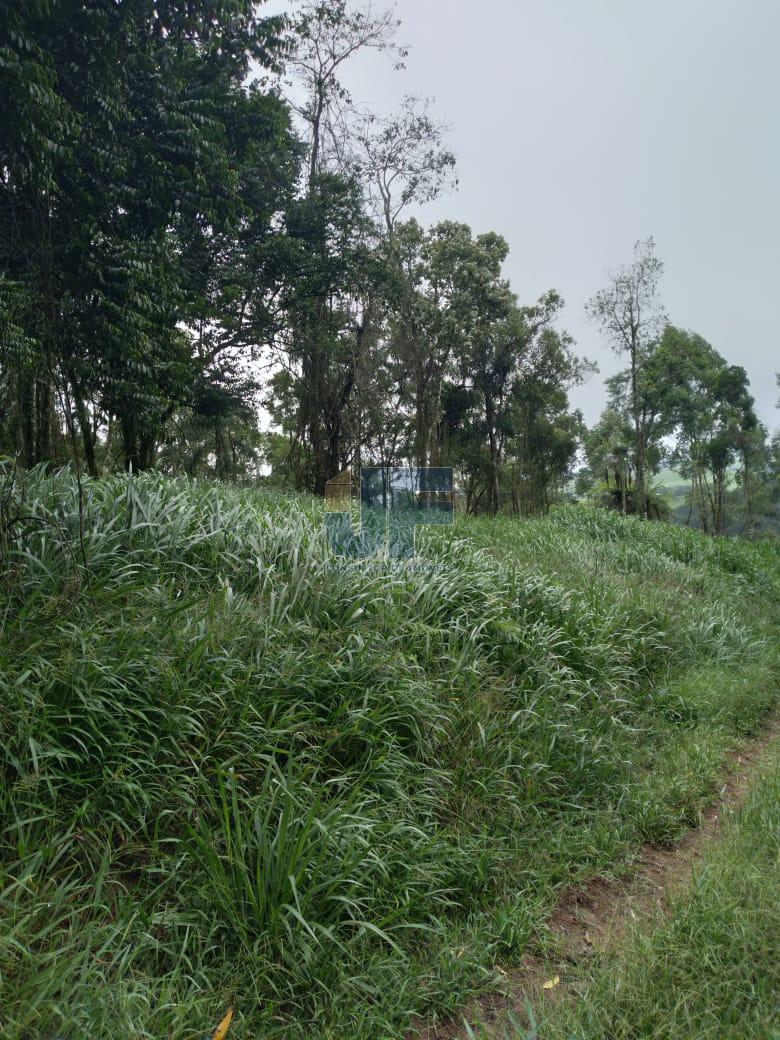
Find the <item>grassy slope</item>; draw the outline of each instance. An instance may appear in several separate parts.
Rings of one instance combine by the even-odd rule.
[[[311,503],[157,478],[111,480],[88,486],[81,539],[77,491],[71,479],[32,477],[7,553],[0,649],[0,869],[0,1027],[10,1037],[202,1037],[235,1004],[234,1037],[399,1037],[415,1013],[446,1012],[491,980],[493,965],[520,957],[562,884],[610,868],[640,842],[673,840],[709,796],[727,746],[756,728],[778,698],[778,552],[585,510],[565,511],[544,522],[460,521],[454,532],[430,534],[416,567],[403,572],[376,565],[341,565],[327,552],[320,515]]]
[[[776,741],[744,807],[728,820],[724,837],[709,850],[690,888],[673,898],[668,919],[661,919],[649,930],[643,921],[616,955],[606,958],[582,980],[582,994],[574,1005],[558,1007],[538,1029],[545,1040],[569,1040],[573,1037],[591,1040],[660,1040],[671,1037],[687,1037],[705,1040],[738,1037],[742,1040],[769,1040],[780,1036],[780,754],[780,742]]]

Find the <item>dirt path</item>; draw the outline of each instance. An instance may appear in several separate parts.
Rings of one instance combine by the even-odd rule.
[[[596,878],[585,884],[564,890],[547,924],[556,952],[547,958],[527,954],[519,966],[499,973],[507,980],[500,990],[485,994],[454,1020],[435,1025],[419,1026],[406,1040],[467,1040],[476,1036],[504,1038],[512,1023],[528,1026],[527,1007],[539,1007],[543,1001],[559,1001],[575,997],[576,965],[611,946],[634,921],[647,919],[667,908],[670,894],[687,883],[706,846],[720,832],[722,817],[740,806],[747,796],[757,766],[769,747],[780,739],[780,717],[775,717],[761,735],[730,754],[719,795],[703,814],[699,826],[687,832],[679,842],[669,848],[646,844],[620,880]]]

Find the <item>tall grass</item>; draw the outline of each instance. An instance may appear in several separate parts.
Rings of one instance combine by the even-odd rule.
[[[10,1037],[202,1037],[235,1004],[234,1036],[370,1038],[401,1035],[415,1013],[452,1008],[489,979],[495,962],[520,956],[562,883],[615,865],[644,839],[671,841],[706,801],[728,744],[754,730],[776,701],[778,558],[774,551],[579,509],[534,522],[460,520],[454,531],[428,532],[413,567],[341,562],[331,556],[317,502],[150,475],[87,482],[81,493],[72,475],[35,471],[6,496],[0,629],[0,1026]]]
[[[760,770],[743,808],[727,815],[724,834],[709,848],[695,872],[691,885],[671,893],[665,915],[657,912],[630,931],[623,943],[591,964],[576,966],[578,999],[551,1010],[539,1008],[540,1034],[552,1040],[568,1040],[571,1036],[642,1040],[646,1038],[691,1037],[708,1040],[730,1037],[759,1040],[777,1036],[780,1029],[780,961],[776,955],[780,941],[780,906],[777,895],[780,884],[780,749],[775,741],[764,769]]]

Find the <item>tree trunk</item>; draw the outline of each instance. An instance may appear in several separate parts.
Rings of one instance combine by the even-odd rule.
[[[744,533],[747,537],[752,538],[754,531],[754,507],[752,485],[752,478],[748,448],[743,448],[742,456],[743,466],[743,483],[745,502],[745,520]]]
[[[53,390],[49,377],[45,376],[37,379],[35,383],[35,451],[36,461],[40,462],[50,460],[52,456],[52,433],[54,408],[53,403]]]
[[[156,460],[157,448],[157,439],[155,435],[149,431],[145,431],[141,436],[139,440],[139,456],[142,470],[153,469]]]
[[[500,511],[499,462],[499,451],[494,420],[494,411],[492,403],[488,398],[486,402],[486,420],[488,428],[489,452],[489,509],[494,516]]]
[[[22,466],[30,467],[36,464],[35,425],[34,421],[35,409],[35,378],[31,372],[23,370],[19,372],[17,405],[18,409],[18,429],[17,440]]]
[[[646,485],[646,448],[639,396],[638,347],[634,341],[631,348],[631,381],[632,407],[635,437],[636,463],[636,514],[648,518],[648,499]]]
[[[94,477],[98,476],[98,471],[95,448],[95,439],[91,417],[76,380],[71,379],[71,384],[76,414],[78,420],[84,455],[84,461],[89,475]]]
[[[426,468],[428,464],[428,422],[427,389],[424,367],[420,362],[416,368],[415,449],[415,462],[419,468]]]

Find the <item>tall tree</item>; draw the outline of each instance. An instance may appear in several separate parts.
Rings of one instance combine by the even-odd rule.
[[[355,162],[364,183],[376,217],[384,226],[388,239],[392,240],[395,227],[407,207],[433,202],[444,190],[455,184],[455,157],[443,142],[446,128],[432,118],[430,101],[405,96],[399,112],[386,119],[369,112],[356,113],[354,133],[356,151]]]
[[[595,368],[592,363],[575,355],[573,338],[555,326],[564,303],[556,291],[547,292],[535,305],[521,309],[526,331],[525,348],[519,356],[511,390],[508,428],[511,435],[507,445],[507,457],[511,465],[511,493],[514,512],[526,514],[544,513],[549,510],[552,489],[568,479],[585,432],[581,414],[569,411],[569,389],[581,384]]]
[[[663,264],[655,254],[655,244],[652,238],[635,243],[633,262],[610,275],[608,285],[593,296],[585,307],[589,315],[599,326],[614,351],[620,355],[627,355],[629,360],[630,400],[631,415],[634,428],[634,454],[637,490],[642,515],[647,516],[649,507],[647,460],[648,432],[643,418],[641,389],[643,371],[651,346],[660,333],[666,320],[664,311],[659,299],[659,283],[663,270]]]
[[[588,465],[578,478],[578,490],[587,493],[595,489],[601,499],[606,498],[606,504],[621,511],[624,516],[629,513],[629,505],[633,497],[633,470],[631,456],[633,433],[629,418],[623,409],[610,404],[602,413],[598,422],[584,437],[584,447]]]
[[[317,176],[325,172],[346,174],[352,153],[350,127],[354,120],[352,99],[342,80],[344,65],[360,52],[369,50],[388,54],[400,66],[406,52],[397,42],[396,35],[400,23],[391,9],[377,12],[370,6],[354,7],[346,0],[307,0],[289,21],[286,66],[292,91],[292,105],[305,126],[309,149],[308,156],[307,187],[313,190]],[[295,100],[300,92],[304,96],[300,102]]]
[[[376,335],[376,315],[381,306],[385,269],[382,258],[371,246],[371,236],[358,185],[333,174],[320,174],[315,188],[290,209],[286,220],[290,276],[282,293],[282,303],[289,321],[289,334],[284,340],[280,360],[290,373],[292,395],[297,404],[296,425],[307,448],[306,484],[317,493],[323,494],[327,480],[337,474],[345,463],[344,448],[353,399],[358,390],[368,352]]]
[[[345,0],[307,0],[289,23],[286,69],[292,89],[293,106],[302,124],[308,152],[303,198],[290,213],[286,226],[293,265],[300,272],[290,280],[284,298],[289,332],[280,338],[277,360],[289,369],[288,388],[297,403],[295,443],[304,449],[308,486],[319,493],[342,466],[352,423],[363,414],[355,403],[377,333],[382,262],[375,252],[380,236],[367,215],[359,167],[354,158],[354,108],[342,78],[345,64],[362,51],[386,52],[400,63],[404,54],[394,38],[399,24],[391,11],[376,12],[369,6],[355,8]]]
[[[725,533],[727,492],[732,469],[741,461],[743,465],[743,478],[750,482],[751,449],[749,444],[758,426],[746,371],[739,366],[732,366],[701,336],[668,325],[650,360],[647,373],[648,393],[654,393],[664,416],[665,427],[674,438],[670,459],[692,483],[692,502],[697,509],[704,529],[718,535]]]
[[[0,162],[0,271],[6,281],[22,287],[30,308],[25,323],[34,346],[35,362],[16,372],[13,382],[27,426],[21,432],[22,458],[29,464],[49,454],[47,427],[63,416],[75,449],[77,431],[87,468],[97,470],[97,432],[106,420],[121,430],[125,464],[139,469],[153,463],[157,440],[172,409],[188,399],[193,382],[191,337],[183,326],[191,316],[187,278],[183,276],[179,233],[183,227],[222,228],[238,220],[242,208],[238,169],[225,114],[235,108],[252,57],[263,63],[278,45],[278,22],[259,19],[250,0],[137,0],[97,6],[84,0],[56,0],[12,7],[0,30],[0,96],[19,117],[10,123]]]

